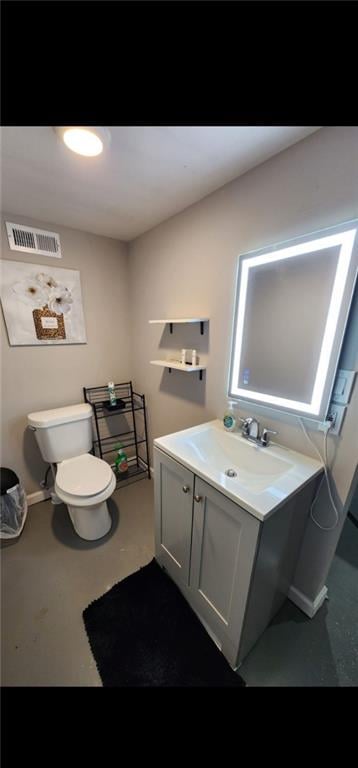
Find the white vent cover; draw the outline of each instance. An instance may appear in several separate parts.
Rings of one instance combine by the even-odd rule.
[[[62,257],[59,235],[56,233],[13,223],[6,222],[7,233],[10,249],[13,250],[60,258]]]

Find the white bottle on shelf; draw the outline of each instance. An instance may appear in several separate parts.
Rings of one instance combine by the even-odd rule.
[[[115,391],[115,386],[113,381],[109,381],[111,382],[108,382],[108,390],[109,394],[110,406],[112,407],[116,406],[117,403]]]
[[[185,365],[186,359],[186,349],[182,349],[181,352],[181,364]]]
[[[194,366],[198,365],[197,364],[197,354],[195,349],[193,349],[192,352],[192,357],[191,364]]]

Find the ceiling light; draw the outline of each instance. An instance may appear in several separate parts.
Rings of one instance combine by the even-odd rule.
[[[108,145],[110,137],[109,132],[106,128],[96,127],[71,126],[69,127],[56,127],[55,130],[57,134],[64,142],[68,148],[77,153],[89,157],[99,155],[103,150],[104,146]]]

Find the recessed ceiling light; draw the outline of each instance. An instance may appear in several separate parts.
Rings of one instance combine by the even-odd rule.
[[[104,146],[109,144],[110,136],[109,132],[106,128],[98,127],[68,126],[70,127],[56,127],[55,130],[57,134],[64,142],[68,148],[77,153],[87,157],[99,155],[103,150]]]

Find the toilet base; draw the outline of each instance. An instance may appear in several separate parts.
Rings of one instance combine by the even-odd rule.
[[[67,508],[74,528],[77,534],[82,538],[86,540],[91,541],[101,538],[107,534],[111,528],[112,522],[108,509],[107,502],[104,501],[99,504],[87,507],[85,506],[78,507],[67,504]]]

